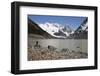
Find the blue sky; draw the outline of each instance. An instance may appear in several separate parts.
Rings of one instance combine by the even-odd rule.
[[[84,19],[88,18],[86,17],[72,16],[57,16],[43,15],[28,15],[28,18],[35,22],[35,23],[40,24],[38,23],[43,23],[44,25],[45,22],[56,23],[60,24],[66,26],[64,25],[69,25],[73,30],[77,29],[84,20]]]

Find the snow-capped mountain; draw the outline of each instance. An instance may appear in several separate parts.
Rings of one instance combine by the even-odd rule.
[[[88,37],[88,20],[87,17],[75,31],[74,33],[70,35],[70,38],[79,39],[87,39]]]
[[[87,23],[83,25],[81,25],[81,28],[83,31],[87,29],[88,25]]]
[[[58,38],[67,38],[71,33],[72,35],[73,31],[69,26],[64,26],[60,24],[56,23],[51,23],[47,22],[43,24],[38,24],[41,28],[51,35]]]
[[[28,33],[34,35],[31,37],[38,38],[50,39],[55,38],[53,39],[62,38],[79,39],[87,39],[88,37],[88,19],[86,18],[75,31],[72,30],[69,25],[63,25],[56,23],[51,23],[47,22],[43,24],[39,23],[37,23],[33,21],[30,19],[28,19],[28,30],[29,28]]]
[[[80,27],[75,31],[78,32],[88,31],[88,25],[87,18],[86,18],[81,25],[82,26],[78,26]]]

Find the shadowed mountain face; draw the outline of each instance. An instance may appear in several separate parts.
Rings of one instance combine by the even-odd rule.
[[[88,39],[88,26],[87,22],[88,24],[88,19],[86,18],[82,23],[76,30],[74,33],[70,35],[70,38],[79,39]]]
[[[56,27],[52,27],[54,26],[53,24],[52,26],[49,30],[49,27],[45,27],[46,29],[46,30],[42,28],[44,27],[39,27],[41,26],[35,23],[35,22],[30,19],[28,19],[28,35],[34,37],[32,38],[37,38],[42,39],[40,38],[45,39],[53,39],[51,38],[56,39],[60,39],[58,38],[63,39],[87,39],[88,37],[88,26],[87,22],[88,24],[88,20],[87,17],[75,31],[74,30],[72,34],[71,32],[73,31],[71,29],[67,27],[62,27],[64,28],[60,27],[63,29],[59,29],[58,27],[59,31],[56,31],[57,29],[58,28],[54,29]],[[54,30],[51,32],[50,33],[47,31],[52,31],[50,29],[52,28]],[[63,37],[58,37],[58,36],[62,36]],[[53,32],[53,36],[51,33]],[[44,26],[46,26],[45,24]],[[69,35],[66,35],[67,34]]]
[[[88,19],[86,18],[83,22],[77,29],[75,32],[82,32],[87,31],[88,27],[87,28],[87,23]]]
[[[45,31],[41,29],[38,25],[39,24],[37,24],[29,19],[28,20],[28,33],[29,35],[34,34],[38,36],[38,39],[41,35],[42,38],[50,39],[51,38],[56,38],[52,36]]]

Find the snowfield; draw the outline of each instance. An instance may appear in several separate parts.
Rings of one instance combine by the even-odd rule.
[[[74,33],[74,30],[73,32],[69,26],[68,27],[57,23],[51,23],[47,22],[43,24],[38,24],[41,28],[51,35],[58,38],[65,38],[69,36],[70,34]],[[60,33],[61,32],[61,33],[66,35],[67,36],[58,35],[60,36],[54,34],[56,33]],[[69,31],[70,29],[70,33]]]

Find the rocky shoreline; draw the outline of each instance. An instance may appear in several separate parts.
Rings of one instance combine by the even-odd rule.
[[[61,51],[54,51],[53,49],[53,51],[47,48],[40,48],[36,49],[28,48],[28,61],[39,60],[53,60],[66,59],[78,59],[87,58],[88,56],[88,54],[86,53],[84,53],[80,51],[72,51],[64,49]]]

